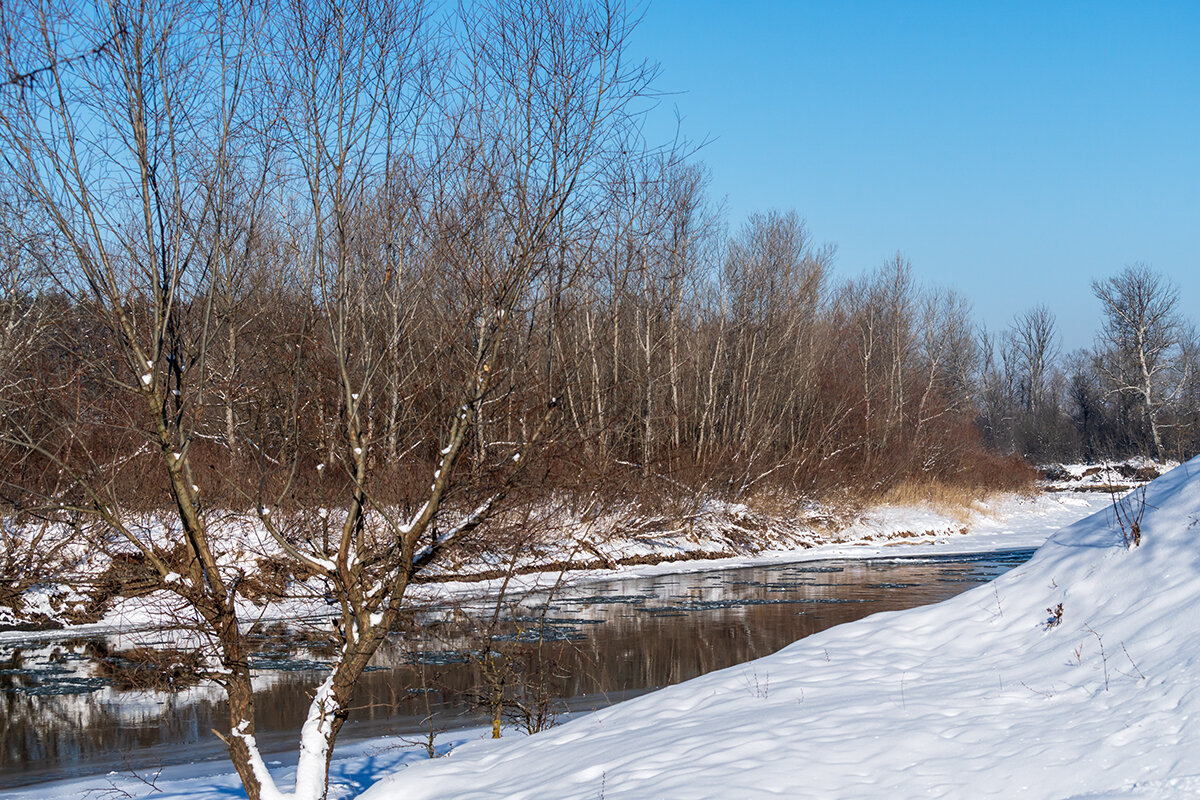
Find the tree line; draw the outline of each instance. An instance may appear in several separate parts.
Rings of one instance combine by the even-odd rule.
[[[640,176],[619,175],[605,187],[596,225],[576,228],[571,239],[549,238],[520,295],[505,299],[497,276],[456,271],[453,237],[494,235],[470,232],[395,175],[346,221],[356,251],[334,298],[313,272],[295,269],[299,245],[274,214],[261,214],[208,259],[208,275],[161,320],[169,406],[203,484],[206,504],[258,508],[282,492],[299,505],[322,503],[356,477],[343,465],[347,419],[355,426],[349,454],[361,458],[380,502],[416,506],[439,459],[464,373],[478,372],[480,398],[463,435],[459,492],[472,496],[522,456],[537,467],[519,481],[529,491],[607,486],[614,494],[653,497],[674,493],[743,499],[759,490],[817,494],[848,487],[877,493],[904,479],[983,483],[1003,454],[1037,463],[1128,457],[1184,457],[1197,450],[1197,349],[1170,282],[1141,264],[1092,285],[1106,313],[1094,348],[1062,356],[1054,318],[1045,307],[1031,308],[995,337],[978,330],[963,296],[920,286],[902,255],[857,280],[835,280],[832,247],[818,246],[795,212],[755,214],[729,237],[705,193],[704,168],[657,156]],[[54,252],[54,234],[30,231],[37,214],[9,202],[5,219],[5,419],[4,500],[11,508],[84,501],[60,467],[69,464],[129,508],[158,507],[169,495],[146,429],[130,424],[128,394],[151,370],[120,378],[123,342],[97,304],[62,286],[75,268]],[[152,321],[155,300],[131,291],[120,302],[128,316]],[[500,344],[494,326],[514,331]]]

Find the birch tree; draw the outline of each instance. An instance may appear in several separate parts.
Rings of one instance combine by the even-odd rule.
[[[1185,328],[1178,310],[1178,291],[1168,280],[1145,264],[1129,265],[1116,276],[1092,283],[1092,291],[1101,302],[1104,318],[1097,347],[1101,357],[1100,366],[1112,393],[1135,400],[1147,432],[1149,454],[1158,459],[1163,456],[1161,412],[1186,383],[1186,376],[1175,369],[1184,363],[1182,357]]]

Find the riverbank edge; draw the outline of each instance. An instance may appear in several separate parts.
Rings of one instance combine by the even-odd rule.
[[[639,551],[621,556],[620,549],[630,543],[615,538],[604,544],[613,554],[610,558],[532,563],[519,566],[510,573],[500,570],[433,576],[411,587],[413,603],[468,602],[494,597],[504,584],[507,592],[532,592],[558,582],[577,584],[676,573],[726,569],[776,563],[796,563],[832,559],[859,559],[953,555],[1036,549],[1052,531],[1111,503],[1107,496],[1090,492],[1056,491],[1031,495],[1011,493],[997,495],[971,509],[967,516],[918,505],[872,507],[833,535],[798,526],[795,521],[779,520],[780,536],[753,549],[709,549],[690,541],[686,550],[674,541],[652,549],[639,542]],[[40,630],[0,629],[0,643],[44,642],[83,636],[98,636],[151,631],[172,627],[175,623],[156,620],[150,611],[161,599],[151,595],[125,599],[101,621]],[[269,622],[320,621],[332,616],[325,603],[309,597],[255,607],[252,619]]]

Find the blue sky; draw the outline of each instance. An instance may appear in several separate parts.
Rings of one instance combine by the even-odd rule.
[[[994,331],[1034,304],[1046,303],[1057,316],[1066,350],[1090,344],[1100,314],[1088,282],[1116,273],[1127,263],[1144,260],[1179,285],[1184,313],[1200,323],[1200,3],[936,2],[745,2],[651,0],[634,42],[634,53],[659,61],[664,99],[650,128],[666,132],[677,109],[689,138],[711,140],[697,156],[711,168],[713,194],[725,198],[732,227],[756,209],[796,209],[819,241],[838,245],[837,274],[855,276],[901,251],[923,282],[956,288],[973,302],[978,318]]]

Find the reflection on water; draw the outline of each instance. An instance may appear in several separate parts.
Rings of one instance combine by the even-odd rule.
[[[593,708],[771,653],[799,638],[874,613],[937,602],[991,579],[1029,558],[1030,551],[976,556],[807,563],[680,574],[562,587],[548,599],[545,594],[509,599],[502,610],[504,622],[492,639],[494,649],[526,658],[541,653],[545,680],[559,710]],[[132,688],[126,670],[140,667],[146,653],[108,641],[62,641],[26,645],[0,644],[0,788],[60,778],[70,773],[147,768],[226,755],[211,731],[222,726],[226,711],[219,688],[180,681],[176,691]],[[428,708],[438,729],[479,723],[484,717],[475,707],[481,683],[480,640],[466,635],[463,613],[424,613],[418,633],[397,636],[383,645],[363,683],[343,739],[420,731]],[[255,658],[259,741],[265,751],[291,752],[327,652],[318,630],[278,627],[259,634]],[[479,607],[474,618],[491,616],[491,610]]]

